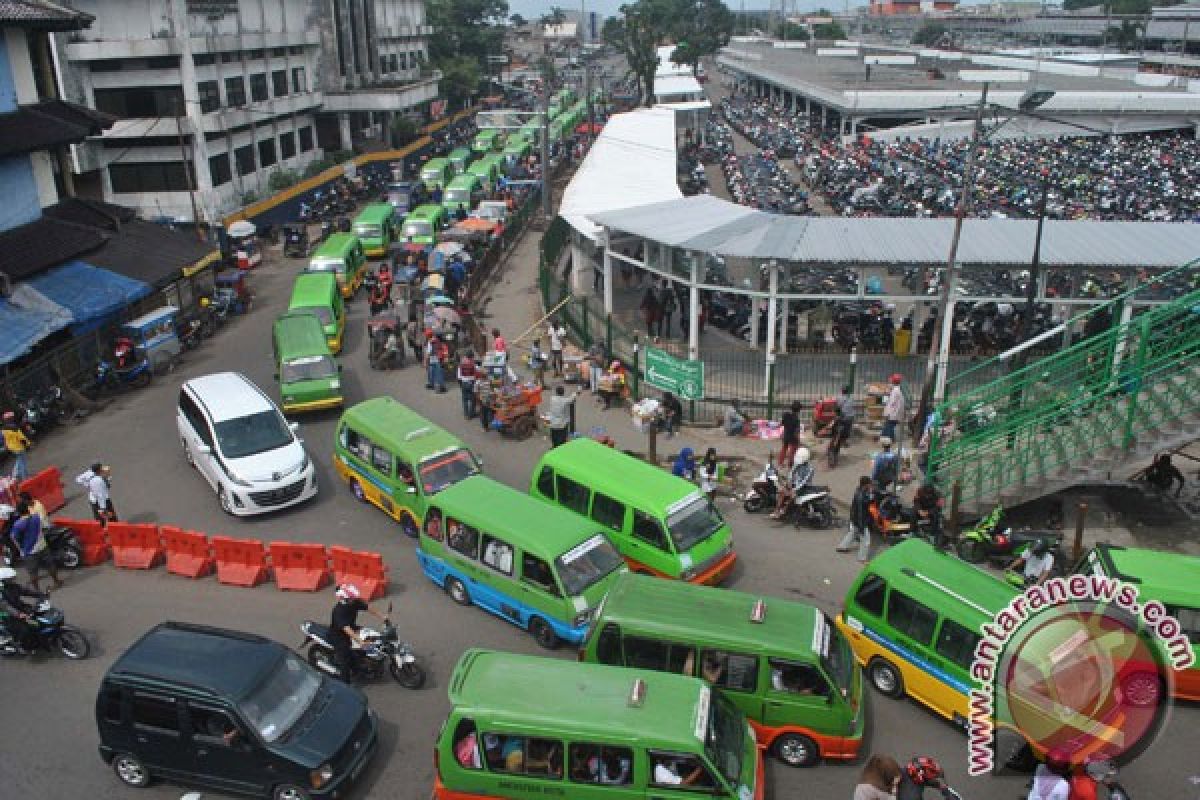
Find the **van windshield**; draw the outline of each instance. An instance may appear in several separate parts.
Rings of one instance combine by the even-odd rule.
[[[302,309],[295,309],[313,313],[319,320],[322,326],[328,326],[332,324],[332,314],[331,309],[325,306],[317,306],[313,307],[306,307]]]
[[[404,223],[403,231],[405,236],[413,237],[414,236],[427,236],[432,234],[432,226],[427,220],[411,220]]]
[[[452,189],[447,189],[444,194],[444,202],[451,203],[467,203],[470,199],[470,190],[461,188],[454,188]]]
[[[853,667],[853,662],[848,644],[840,630],[831,623],[828,617],[823,615],[825,624],[824,629],[827,635],[821,655],[823,667],[829,677],[833,679],[844,696],[848,697],[852,689]]]
[[[438,455],[422,463],[419,468],[421,484],[426,495],[433,495],[466,478],[479,473],[479,468],[472,454],[467,449],[460,449],[455,451]]]
[[[358,224],[354,226],[354,234],[361,238],[378,238],[382,236],[382,229],[380,225],[374,224]]]
[[[344,262],[336,260],[315,260],[310,262],[306,269],[307,272],[345,273],[346,269]]]
[[[255,689],[239,703],[239,709],[266,743],[271,743],[283,737],[306,712],[320,688],[322,679],[318,673],[293,654],[288,652],[283,658],[279,666]]]
[[[677,551],[681,553],[690,549],[696,544],[714,534],[724,523],[718,511],[706,497],[697,494],[696,498],[668,516],[667,526]]]
[[[722,695],[713,693],[711,705],[711,713],[705,743],[705,752],[710,762],[714,764],[730,785],[735,785],[741,776],[746,730],[746,726],[738,712]]]
[[[421,176],[422,181],[428,182],[436,182],[441,180],[443,176],[443,171],[440,169],[430,169],[422,171]]]
[[[557,570],[565,591],[569,595],[579,595],[611,573],[623,563],[623,559],[603,534],[597,534],[556,559]]]
[[[218,422],[214,427],[221,454],[226,458],[233,459],[250,456],[284,447],[293,441],[292,431],[285,425],[283,418],[274,410],[268,410]]]
[[[337,374],[337,365],[331,357],[318,355],[300,358],[284,363],[281,372],[281,383],[292,383],[302,381],[321,380],[333,377]]]

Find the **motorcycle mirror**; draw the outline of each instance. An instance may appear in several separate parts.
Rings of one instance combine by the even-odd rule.
[[[416,488],[412,486],[408,486],[406,490],[406,493],[411,494],[416,494]]]

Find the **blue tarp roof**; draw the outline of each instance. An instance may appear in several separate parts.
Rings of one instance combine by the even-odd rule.
[[[77,260],[51,269],[25,282],[50,299],[70,311],[75,317],[70,329],[75,336],[97,328],[104,320],[152,291],[149,285]]]
[[[37,343],[52,333],[66,327],[67,321],[52,313],[19,307],[4,299],[0,299],[0,364],[7,364],[30,352]]]

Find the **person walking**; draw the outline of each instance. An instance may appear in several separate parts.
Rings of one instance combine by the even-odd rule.
[[[94,518],[106,527],[109,522],[119,521],[111,498],[111,468],[101,462],[96,462],[88,470],[76,477],[76,483],[87,489]]]
[[[485,375],[480,375],[475,382],[477,408],[482,429],[486,432],[490,430],[494,414],[495,389],[490,379]]]
[[[47,571],[57,589],[64,584],[59,577],[52,551],[46,546],[44,523],[43,518],[35,513],[27,502],[18,502],[15,510],[16,520],[10,532],[10,536],[16,544],[29,572],[30,584],[35,591],[40,591],[39,582],[42,571]]]
[[[778,463],[781,467],[790,468],[793,456],[799,445],[800,414],[802,407],[799,401],[793,401],[788,411],[783,414],[781,420],[782,431],[781,446]]]
[[[884,755],[871,755],[863,769],[854,791],[852,800],[894,800],[901,781],[901,768],[894,758]]]
[[[841,553],[850,552],[857,541],[859,562],[866,562],[868,558],[871,542],[869,506],[873,499],[873,484],[870,476],[861,476],[850,505],[850,517],[848,531],[838,545],[836,551]]]
[[[672,331],[672,317],[677,307],[677,301],[675,293],[669,280],[664,279],[658,297],[661,322],[659,335],[670,339]]]
[[[887,437],[881,437],[879,441],[881,450],[874,458],[872,468],[871,478],[879,492],[889,491],[890,487],[896,482],[899,476],[899,459],[896,453],[892,451],[892,440]]]
[[[607,353],[604,344],[597,340],[591,346],[588,351],[589,387],[593,395],[597,392],[600,378],[607,363]]]
[[[563,377],[564,359],[563,352],[567,332],[561,321],[552,319],[547,329],[550,353],[550,365],[554,371],[555,377]]]
[[[423,352],[420,333],[420,329],[417,317],[416,309],[410,305],[409,316],[404,328],[404,334],[407,343],[412,352],[414,362],[418,364],[422,362]]]
[[[464,418],[469,419],[475,416],[476,411],[475,406],[476,395],[475,388],[475,383],[478,377],[478,371],[473,356],[473,351],[467,350],[458,364],[456,376],[460,387],[462,403],[462,407]]]
[[[550,400],[545,418],[549,428],[552,448],[566,443],[570,434],[571,408],[576,398],[576,394],[567,395],[563,386],[559,385],[554,388],[554,393]]]
[[[647,331],[647,335],[651,337],[656,337],[658,333],[660,321],[660,310],[658,300],[652,288],[646,288],[639,308],[643,316]]]
[[[541,347],[540,338],[534,338],[531,344],[529,362],[534,374],[537,384],[543,388],[546,388],[545,377],[545,370],[547,361],[547,357]]]
[[[32,445],[31,441],[18,426],[15,412],[8,411],[3,414],[3,440],[5,449],[14,457],[11,472],[12,480],[18,485],[28,477],[27,460],[27,451]]]
[[[900,423],[904,418],[906,403],[904,392],[901,388],[902,376],[894,373],[890,378],[891,388],[884,405],[883,415],[884,419],[880,439],[887,438],[896,442]]]
[[[427,371],[427,381],[426,388],[436,390],[437,393],[446,393],[443,368],[445,345],[434,335],[432,330],[428,329],[424,332],[426,337],[425,354],[425,360]]]
[[[714,502],[719,479],[719,468],[716,449],[709,447],[706,452],[700,466],[699,473],[701,490],[707,497],[710,503]]]

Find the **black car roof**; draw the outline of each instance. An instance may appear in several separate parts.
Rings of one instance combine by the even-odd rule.
[[[281,657],[286,648],[265,637],[212,627],[173,622],[167,622],[153,628],[127,650],[109,670],[108,677],[138,677],[157,682],[171,683],[205,691],[215,695],[236,699],[240,698],[256,686]]]

